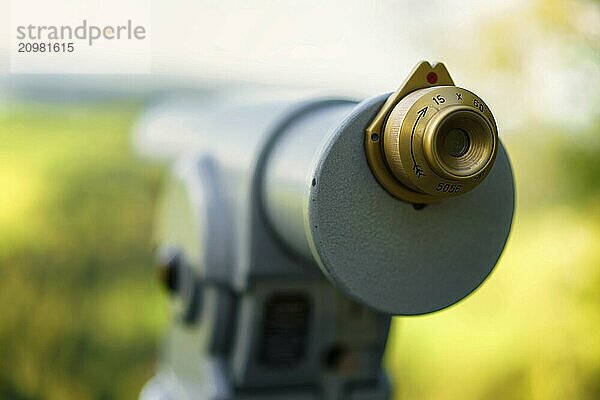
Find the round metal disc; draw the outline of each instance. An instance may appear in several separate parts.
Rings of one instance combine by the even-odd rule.
[[[514,202],[513,178],[505,150],[500,146],[495,164],[485,181],[469,193],[418,209],[391,196],[381,187],[373,176],[366,160],[363,141],[366,127],[388,96],[381,96],[360,103],[330,137],[314,167],[314,185],[309,189],[305,221],[309,244],[314,258],[329,278],[351,296],[379,311],[396,315],[411,315],[427,313],[447,307],[459,301],[478,287],[492,271],[504,247],[511,225]]]

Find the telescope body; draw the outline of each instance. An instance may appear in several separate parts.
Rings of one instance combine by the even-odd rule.
[[[150,107],[138,123],[136,141],[143,152],[169,160],[173,167],[157,213],[156,243],[171,262],[173,320],[166,338],[159,372],[143,389],[141,399],[389,399],[391,387],[381,364],[392,315],[418,315],[449,307],[474,291],[492,271],[508,238],[514,206],[513,180],[508,157],[500,143],[495,163],[484,182],[469,192],[442,202],[423,205],[401,201],[383,188],[371,172],[364,150],[365,131],[390,94],[377,96],[360,102],[337,98],[304,98],[296,96],[252,96],[225,95],[185,96],[179,99],[167,100]]]

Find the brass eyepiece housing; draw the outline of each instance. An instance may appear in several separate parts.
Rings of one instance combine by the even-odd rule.
[[[428,163],[435,169],[437,173],[451,179],[462,179],[471,177],[483,169],[494,153],[495,137],[492,130],[486,120],[477,113],[472,111],[465,107],[456,106],[447,108],[434,117],[427,127],[423,138],[425,154]]]
[[[391,96],[367,131],[366,144],[367,157],[374,175],[386,190],[399,199],[413,203],[431,203],[468,192],[481,183],[492,167],[498,150],[497,126],[487,105],[474,93],[454,85],[442,64],[438,64],[432,68],[427,62],[417,67],[403,88]],[[438,86],[431,84],[432,70],[435,75],[435,83],[442,83]],[[419,78],[423,81],[425,87],[418,88]],[[412,82],[415,90],[409,91]],[[410,92],[404,95],[403,90]]]

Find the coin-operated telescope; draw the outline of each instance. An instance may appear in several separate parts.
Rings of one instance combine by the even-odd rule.
[[[478,288],[495,267],[509,234],[514,206],[513,179],[508,157],[499,139],[493,115],[483,100],[471,91],[455,86],[444,65],[421,62],[398,91],[358,102],[337,98],[309,98],[212,94],[166,101],[149,108],[137,124],[136,141],[143,151],[172,160],[173,170],[162,199],[157,224],[161,279],[170,292],[173,318],[164,346],[159,372],[143,389],[141,399],[389,399],[391,387],[381,365],[391,316],[425,314],[453,305]]]

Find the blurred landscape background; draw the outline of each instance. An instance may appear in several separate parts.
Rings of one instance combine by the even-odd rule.
[[[396,399],[600,399],[600,116],[598,108],[600,81],[600,4],[582,0],[461,2],[433,1],[426,4],[403,2],[351,3],[341,12],[341,19],[330,21],[340,4],[296,5],[294,22],[286,26],[286,8],[282,4],[267,12],[249,6],[186,4],[179,1],[155,25],[153,75],[138,77],[58,77],[9,74],[4,57],[0,100],[0,399],[133,399],[155,370],[158,342],[168,322],[167,299],[155,278],[151,237],[153,206],[166,168],[136,156],[131,145],[131,126],[149,98],[170,87],[202,86],[205,80],[310,87],[363,97],[394,89],[420,59],[444,61],[457,84],[479,92],[496,115],[501,135],[512,161],[517,187],[517,206],[511,237],[496,271],[475,294],[452,308],[426,316],[395,319],[386,358],[395,383]],[[174,24],[174,10],[200,21],[185,20],[177,26],[210,27],[215,15],[225,15],[224,23],[239,23],[242,29],[214,45],[211,38],[181,41],[170,50],[159,24]],[[264,22],[274,12],[277,21],[251,29],[253,19]],[[154,5],[157,16],[167,6]],[[374,56],[387,63],[371,64]],[[316,18],[328,26],[310,23]]]

